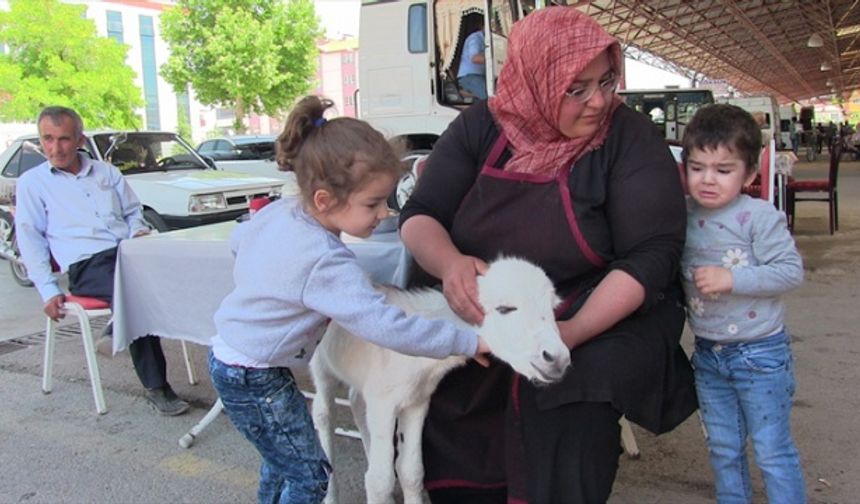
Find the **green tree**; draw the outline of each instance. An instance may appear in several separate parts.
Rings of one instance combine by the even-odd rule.
[[[45,105],[64,105],[78,110],[88,128],[110,127],[117,128],[138,128],[141,121],[134,111],[143,106],[141,91],[134,84],[135,73],[125,62],[128,47],[111,38],[98,36],[95,24],[84,16],[87,7],[62,3],[57,0],[11,0],[9,11],[0,12],[0,42],[7,47],[0,57],[0,119],[15,121],[33,121]]]
[[[243,119],[251,112],[275,116],[288,109],[295,99],[312,89],[318,52],[315,41],[322,35],[312,0],[178,0],[175,7],[167,10],[161,15],[162,35],[172,53],[160,73],[176,90],[191,85],[200,103],[234,109],[235,114],[235,131],[245,132]]]

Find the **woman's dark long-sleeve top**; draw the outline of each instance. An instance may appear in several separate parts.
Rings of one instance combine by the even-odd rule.
[[[571,351],[572,367],[562,382],[536,390],[538,409],[543,410],[578,401],[609,402],[629,419],[658,434],[674,428],[697,408],[690,364],[678,343],[685,323],[677,272],[685,238],[686,211],[678,168],[665,143],[647,117],[622,105],[614,112],[610,131],[603,145],[578,160],[570,171],[550,180],[532,177],[513,179],[483,166],[500,133],[485,102],[466,109],[438,140],[412,195],[401,214],[401,223],[416,215],[427,215],[442,223],[460,252],[490,261],[500,254],[521,256],[543,267],[569,305],[558,318],[565,320],[576,314],[593,287],[613,268],[626,272],[644,286],[645,300],[641,308],[605,332]],[[501,468],[483,467],[476,476],[468,464],[484,464],[495,456],[505,429],[492,422],[487,410],[504,409],[511,379],[471,364],[448,375],[436,390],[425,427],[425,465],[428,481],[463,479],[489,485],[503,478]],[[430,284],[439,282],[419,271],[415,284]],[[506,151],[495,165],[500,168],[511,155]],[[484,458],[468,460],[474,452],[480,452]]]
[[[571,170],[569,183],[575,214],[583,235],[595,252],[608,263],[604,268],[588,264],[565,264],[563,272],[556,275],[557,282],[618,268],[628,273],[643,285],[646,291],[646,308],[674,281],[683,248],[686,225],[686,213],[678,169],[664,141],[647,118],[622,105],[615,113],[610,132],[603,146],[580,159]],[[460,203],[472,187],[499,132],[485,103],[481,103],[468,109],[453,122],[437,143],[414,192],[401,214],[401,223],[413,215],[424,214],[434,218],[450,231],[454,225]],[[516,209],[521,215],[518,221],[504,223],[514,235],[519,226],[541,225],[541,220],[559,217],[545,214],[540,206]],[[498,244],[498,236],[451,236],[462,253],[471,254],[467,244],[486,240]],[[513,244],[511,251],[529,258],[530,243]],[[505,161],[511,156],[507,151],[501,160]]]

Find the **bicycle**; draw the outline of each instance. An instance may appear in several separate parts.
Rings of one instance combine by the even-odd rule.
[[[14,216],[14,207],[0,208],[0,257],[9,261],[13,279],[20,285],[24,287],[29,287],[33,286],[33,282],[29,279],[25,265],[21,259],[19,250],[15,233]]]

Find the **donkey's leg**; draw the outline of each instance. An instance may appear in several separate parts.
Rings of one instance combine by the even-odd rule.
[[[396,410],[392,403],[380,397],[365,397],[367,408],[366,412],[367,426],[370,440],[367,471],[365,475],[365,485],[368,504],[382,504],[391,502],[395,480],[394,467],[394,448],[393,439],[396,421]]]
[[[423,424],[429,408],[429,399],[409,407],[400,413],[398,428],[399,453],[397,459],[397,472],[404,498],[404,504],[421,504],[423,500],[422,496],[424,475],[421,444],[422,438]]]
[[[353,388],[349,389],[349,400],[354,422],[361,436],[363,446],[366,459],[369,459],[370,440],[367,427],[366,408],[366,403],[362,395]]]
[[[327,372],[326,366],[316,359],[311,362],[311,370],[316,393],[312,403],[312,416],[321,444],[332,467],[336,467],[333,445],[334,427],[331,421],[331,413],[334,407],[334,388],[336,384],[335,378]],[[330,479],[327,495],[325,500],[326,504],[333,504],[337,502],[337,472],[333,470]]]

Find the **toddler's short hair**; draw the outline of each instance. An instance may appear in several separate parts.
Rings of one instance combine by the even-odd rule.
[[[759,126],[751,114],[738,106],[727,104],[713,104],[700,108],[688,124],[685,130],[682,142],[683,149],[682,160],[685,167],[690,153],[693,149],[706,150],[716,150],[721,145],[738,155],[746,164],[746,169],[749,174],[756,171],[762,147],[762,138]]]

